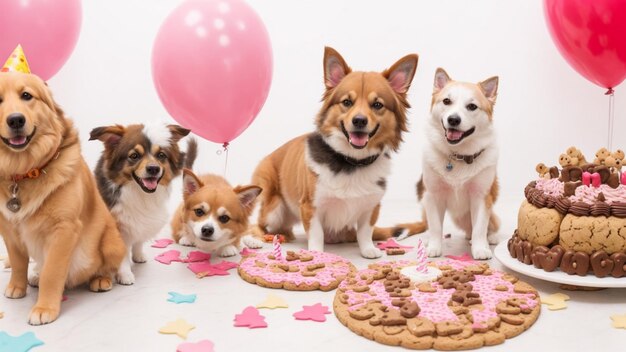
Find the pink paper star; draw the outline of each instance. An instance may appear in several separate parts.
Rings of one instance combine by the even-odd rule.
[[[240,255],[243,256],[248,256],[252,254],[254,254],[257,252],[254,250],[250,249],[246,247],[245,247],[240,251]]]
[[[213,346],[214,346],[213,342],[206,340],[202,340],[196,343],[183,343],[177,346],[176,352],[214,352]]]
[[[212,264],[208,261],[200,262],[192,263],[187,266],[190,270],[196,274],[203,274],[203,276],[210,276],[219,275],[224,276],[229,274],[228,269],[236,268],[239,264],[227,261],[223,261],[217,264]]]
[[[180,257],[180,252],[177,250],[170,250],[156,256],[154,259],[160,263],[169,265],[170,263],[174,261],[178,261],[178,262],[182,261]]]
[[[187,258],[182,261],[185,262],[192,263],[196,262],[209,261],[211,257],[211,255],[212,254],[203,252],[197,251],[193,251],[188,254]]]
[[[265,322],[265,316],[260,315],[259,310],[251,306],[247,306],[241,314],[235,314],[234,325],[235,327],[239,327],[260,328],[265,328],[269,325]]]
[[[303,310],[295,313],[292,315],[298,320],[312,320],[318,322],[322,322],[326,321],[325,314],[331,314],[329,307],[325,306],[324,307],[321,303],[317,303],[311,306],[303,306]]]
[[[465,252],[460,256],[451,255],[447,255],[444,257],[451,259],[461,261],[471,262],[475,261],[471,255],[469,253]]]
[[[377,245],[378,248],[382,250],[386,250],[388,248],[399,248],[410,249],[414,247],[410,246],[405,246],[401,245],[395,241],[396,240],[390,238],[385,242],[379,242]]]
[[[157,239],[151,246],[151,247],[156,248],[165,248],[174,242],[172,239]]]

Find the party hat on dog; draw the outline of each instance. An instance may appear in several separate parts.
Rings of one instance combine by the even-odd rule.
[[[23,50],[20,44],[14,50],[5,63],[0,72],[16,72],[27,73],[27,74],[31,73],[30,69]]]

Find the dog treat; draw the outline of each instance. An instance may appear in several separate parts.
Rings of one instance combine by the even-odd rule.
[[[265,287],[301,291],[318,290],[327,291],[335,289],[338,285],[347,275],[355,270],[354,266],[346,259],[330,253],[301,250],[297,252],[288,251],[286,256],[280,260],[274,259],[270,252],[263,252],[253,253],[241,260],[238,270],[239,274],[245,281]]]
[[[571,275],[594,275],[598,277],[612,276],[617,278],[625,275],[624,263],[626,259],[626,186],[620,176],[620,172],[624,157],[624,152],[620,150],[610,152],[604,147],[596,152],[594,163],[588,163],[582,153],[574,147],[570,147],[558,160],[563,165],[558,177],[547,179],[542,177],[529,183],[524,190],[525,198],[518,212],[518,227],[508,244],[510,255],[521,262],[549,272],[559,270]]]
[[[404,249],[400,248],[387,248],[386,250],[386,254],[389,255],[402,255],[406,253],[406,252]]]
[[[392,262],[381,262],[370,265],[367,269],[352,273],[340,284],[334,299],[334,311],[338,319],[351,330],[357,334],[387,345],[394,345],[412,349],[462,350],[503,343],[508,338],[515,337],[530,327],[539,316],[542,305],[534,288],[512,276],[490,268],[487,264],[470,261],[448,260],[430,263],[443,272],[439,278],[431,282],[415,284],[401,274],[401,269],[416,264],[414,262],[403,260]],[[405,290],[407,295],[400,294]]]

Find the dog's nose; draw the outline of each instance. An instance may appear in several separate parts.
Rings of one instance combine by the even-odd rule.
[[[211,225],[204,225],[201,229],[201,235],[205,237],[209,237],[209,236],[213,235],[214,231],[214,227]]]
[[[461,121],[461,119],[458,115],[454,114],[455,115],[452,115],[447,118],[447,121],[449,125],[454,127],[460,125]]]
[[[358,115],[354,117],[353,116],[352,123],[356,128],[364,128],[368,123],[368,121],[367,117],[360,115]]]
[[[24,127],[26,120],[24,115],[20,113],[13,113],[8,116],[7,121],[7,125],[12,129],[20,129]]]
[[[146,171],[148,175],[153,176],[154,176],[158,175],[160,171],[160,167],[158,166],[150,165],[146,167]]]

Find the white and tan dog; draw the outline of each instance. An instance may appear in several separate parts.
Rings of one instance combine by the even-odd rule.
[[[381,256],[381,251],[374,246],[371,238],[380,238],[373,232],[391,165],[391,153],[397,150],[402,140],[402,134],[406,129],[406,113],[409,106],[406,97],[418,63],[418,55],[407,55],[382,73],[353,71],[333,48],[326,48],[324,56],[324,78],[326,90],[322,101],[323,105],[316,119],[316,130],[286,143],[261,161],[253,176],[253,183],[263,189],[257,232],[268,232],[281,233],[292,239],[292,225],[301,221],[308,236],[308,249],[323,251],[325,242],[331,243],[357,240],[362,257],[376,258]]]
[[[431,117],[426,127],[427,141],[423,156],[423,175],[417,186],[418,197],[422,202],[429,233],[427,251],[429,256],[434,257],[442,255],[442,224],[446,210],[457,226],[466,232],[466,238],[471,239],[471,251],[474,259],[489,259],[492,255],[489,245],[497,243],[495,234],[499,226],[499,221],[493,211],[493,205],[496,200],[498,192],[496,173],[498,150],[493,123],[493,110],[497,95],[498,77],[492,77],[477,84],[453,81],[442,68],[436,70],[431,107]],[[405,231],[404,236],[423,232],[427,227],[424,222],[399,225]]]

